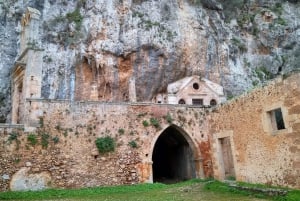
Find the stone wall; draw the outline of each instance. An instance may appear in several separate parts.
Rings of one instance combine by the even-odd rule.
[[[29,121],[25,120],[26,128],[0,128],[0,151],[1,155],[0,182],[0,190],[38,189],[46,187],[65,187],[72,188],[105,185],[128,184],[152,181],[152,154],[155,143],[160,134],[171,125],[181,127],[193,150],[196,163],[196,177],[212,176],[208,130],[208,125],[206,119],[207,109],[196,107],[184,107],[173,105],[122,104],[89,102],[56,101],[33,99],[28,99],[26,103],[28,110],[27,116]],[[96,138],[110,136],[116,141],[116,151],[105,154],[99,154],[95,144]],[[150,123],[150,117],[159,120],[159,128],[150,125],[146,127],[143,124],[144,119]],[[35,134],[38,140],[33,146],[27,136]],[[139,146],[135,149],[128,144],[133,141]],[[172,121],[165,116],[171,117]],[[34,125],[39,127],[34,129]]]
[[[254,183],[261,183],[294,187],[300,188],[300,88],[300,73],[281,77],[266,86],[255,89],[251,92],[233,100],[219,107],[212,112],[210,116],[210,124],[211,142],[213,157],[213,162],[214,176],[220,179],[224,179],[227,159],[223,157],[221,140],[228,137],[233,155],[233,163],[236,179],[240,181],[244,181]],[[273,110],[281,108],[284,124],[284,128],[279,129],[273,125],[274,121]]]

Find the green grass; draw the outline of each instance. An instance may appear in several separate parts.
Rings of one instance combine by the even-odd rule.
[[[246,190],[242,190],[231,187],[227,184],[219,181],[212,181],[206,184],[205,183],[204,189],[207,191],[212,191],[214,192],[227,194],[230,193],[231,195],[235,194],[260,198],[277,201],[300,201],[300,190],[290,190],[285,188],[285,190],[289,190],[286,196],[270,196],[261,192],[251,192]],[[279,187],[268,186],[261,184],[251,184],[242,182],[238,182],[236,183],[240,186],[256,188],[263,189],[269,188],[274,189],[283,189]]]
[[[185,182],[179,182],[181,183],[167,185],[159,183],[149,184],[144,184],[121,186],[101,187],[77,189],[50,189],[42,191],[32,192],[4,192],[0,193],[0,200],[46,200],[51,201],[55,200],[66,201],[74,200],[79,201],[79,200],[86,201],[107,200],[112,201],[156,201],[197,201],[201,200],[208,201],[210,200],[215,201],[249,201],[253,200],[260,201],[266,200],[289,201],[299,200],[299,191],[291,191],[286,197],[276,197],[258,196],[255,194],[246,193],[239,190],[234,190],[224,183],[216,181],[202,180],[195,179]]]

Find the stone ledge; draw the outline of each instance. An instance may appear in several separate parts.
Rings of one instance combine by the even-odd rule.
[[[158,103],[144,102],[114,102],[94,101],[87,101],[89,100],[83,101],[73,101],[69,99],[52,99],[34,98],[27,98],[26,101],[29,102],[38,102],[55,103],[59,103],[78,104],[83,104],[98,105],[96,104],[103,105],[111,105],[130,106],[163,106],[170,107],[168,106],[175,107],[194,108],[211,108],[211,106],[209,105],[193,105],[173,104],[167,104],[163,103],[163,104]]]
[[[24,126],[23,124],[12,124],[0,123],[0,128],[22,128],[23,130]]]
[[[283,196],[287,194],[288,192],[288,190],[272,188],[263,188],[255,187],[241,186],[237,185],[239,184],[233,183],[229,183],[229,187],[235,188],[241,190],[247,191],[250,192],[259,193],[263,193],[264,195],[273,196]]]

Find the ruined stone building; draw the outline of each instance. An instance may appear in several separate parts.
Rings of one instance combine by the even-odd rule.
[[[149,182],[181,181],[193,178],[205,178],[212,177],[222,180],[230,177],[242,181],[300,188],[300,72],[278,77],[266,85],[258,87],[250,92],[226,102],[222,87],[206,79],[195,76],[188,77],[168,85],[167,93],[157,95],[151,103],[136,102],[135,82],[134,77],[128,78],[128,102],[109,102],[111,97],[109,87],[94,87],[93,74],[85,75],[78,73],[76,83],[80,83],[84,86],[76,86],[78,97],[72,100],[43,99],[41,95],[42,71],[41,61],[43,53],[36,33],[32,33],[35,23],[38,23],[39,14],[37,10],[29,8],[22,20],[23,29],[21,43],[21,51],[12,72],[12,124],[0,125],[1,158],[0,163],[0,190],[34,190],[52,187],[59,188],[130,184]],[[95,143],[97,138],[110,136],[115,141],[115,151],[104,154],[98,152]],[[33,144],[27,136],[36,136],[38,141]],[[106,98],[101,103],[98,98]],[[211,105],[216,107],[206,107]]]

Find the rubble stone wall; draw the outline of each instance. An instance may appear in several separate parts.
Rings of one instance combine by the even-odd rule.
[[[226,137],[230,137],[236,178],[236,180],[254,183],[261,183],[294,187],[300,188],[300,86],[300,73],[287,76],[283,76],[275,80],[266,86],[255,89],[251,92],[240,97],[232,100],[214,110],[210,116],[210,124],[211,142],[213,157],[213,162],[214,176],[220,179],[224,179],[224,167],[222,159],[222,154],[220,150],[220,139]],[[283,118],[285,126],[283,130],[272,126],[272,111],[281,108]]]
[[[106,185],[128,184],[146,182],[151,182],[152,172],[152,154],[155,142],[160,134],[171,125],[181,127],[188,138],[194,153],[194,158],[202,164],[196,166],[197,177],[212,177],[211,167],[210,150],[208,142],[208,128],[206,118],[208,108],[186,107],[170,105],[136,104],[121,104],[89,102],[52,101],[48,100],[27,99],[28,116],[31,121],[26,123],[37,126],[37,129],[12,128],[4,127],[0,128],[0,151],[1,155],[0,166],[0,190],[38,189],[46,186],[64,188],[84,187]],[[99,154],[95,144],[96,138],[110,136],[115,140],[116,148],[114,152]],[[150,122],[150,117],[159,120],[159,128],[154,127]],[[35,145],[28,139],[28,135],[36,135],[37,141]],[[133,141],[138,145],[136,149],[128,144]],[[149,126],[145,127],[143,121],[149,122]]]

